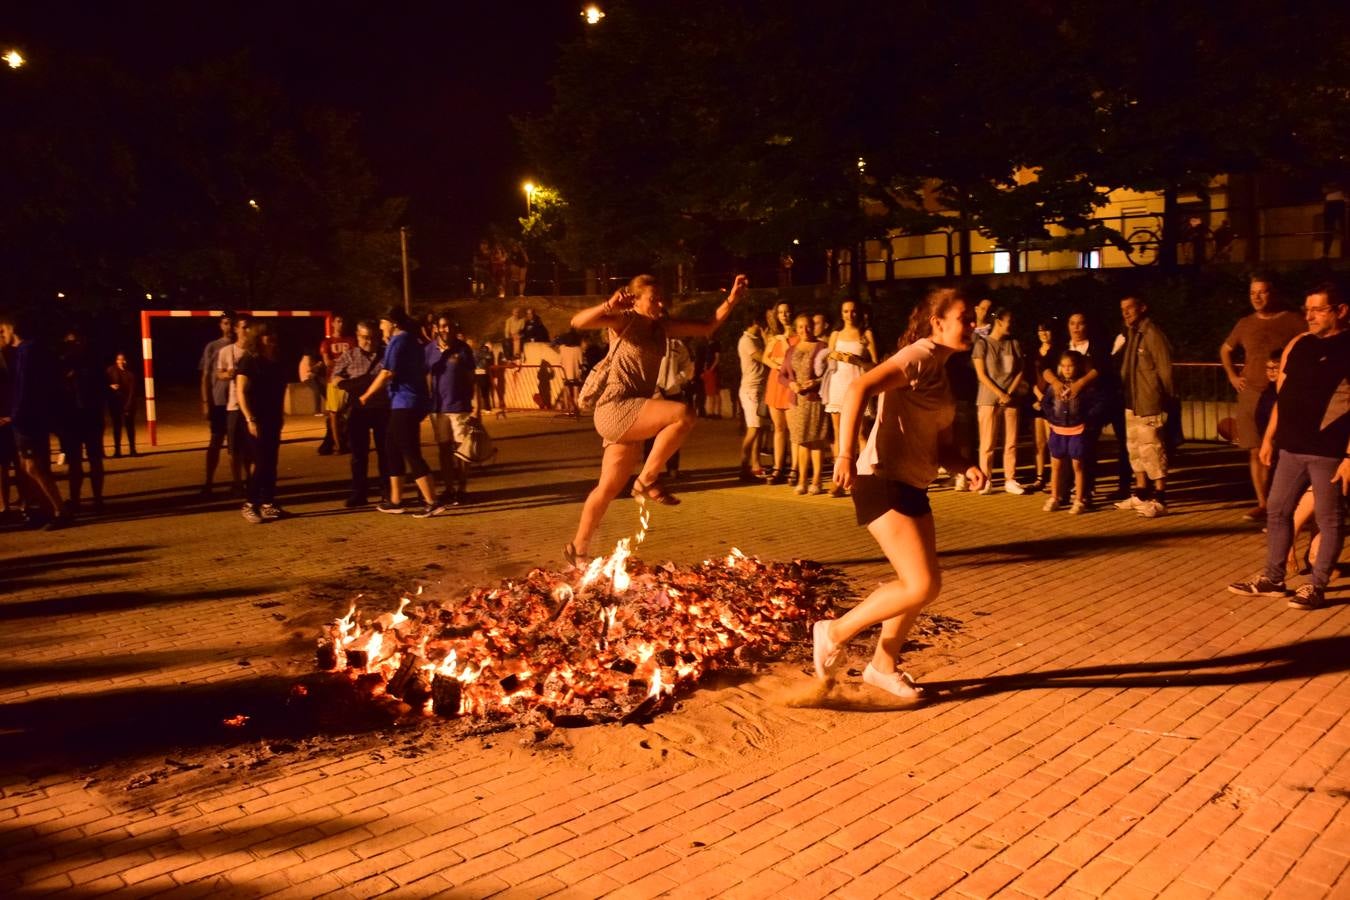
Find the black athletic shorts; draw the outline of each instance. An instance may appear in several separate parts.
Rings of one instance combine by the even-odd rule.
[[[872,475],[858,475],[850,492],[854,503],[857,523],[866,526],[890,510],[895,510],[908,517],[917,518],[932,513],[926,488],[917,488],[909,484]]]
[[[420,447],[420,423],[425,414],[415,409],[391,409],[385,434],[385,449],[386,461],[389,476],[409,475],[415,480],[431,473],[422,455]]]
[[[213,403],[209,405],[208,418],[211,436],[223,438],[227,436],[228,431],[227,426],[227,406],[218,406]]]

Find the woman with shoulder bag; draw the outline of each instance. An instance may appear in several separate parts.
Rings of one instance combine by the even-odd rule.
[[[585,501],[574,539],[563,550],[568,563],[579,568],[587,564],[589,543],[611,501],[617,496],[641,458],[643,441],[655,438],[633,488],[633,497],[672,506],[680,502],[656,481],[669,458],[678,450],[695,424],[696,417],[684,403],[653,397],[661,361],[667,350],[667,337],[709,337],[722,325],[749,284],[745,275],[737,275],[728,296],[708,321],[668,319],[665,295],[653,275],[640,275],[604,303],[578,312],[570,322],[578,330],[600,327],[610,328],[612,345],[607,357],[596,368],[605,367],[604,382],[594,405],[594,426],[605,442],[600,479]]]

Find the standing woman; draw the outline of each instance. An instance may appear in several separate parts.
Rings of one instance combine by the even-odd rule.
[[[817,677],[829,680],[842,662],[839,652],[850,639],[875,624],[882,623],[881,636],[862,680],[902,698],[918,698],[920,690],[910,677],[896,668],[901,648],[920,611],[938,595],[941,585],[934,523],[926,489],[942,463],[952,472],[962,472],[976,491],[985,483],[986,474],[957,451],[951,439],[955,405],[945,369],[948,356],[969,346],[974,319],[965,298],[952,289],[935,288],[911,313],[906,347],[856,380],[846,393],[841,412],[840,453],[835,464],[835,481],[851,491],[858,523],[866,526],[893,566],[897,578],[879,587],[840,619],[818,621],[813,625],[814,663]],[[860,455],[857,450],[856,427],[867,400],[880,394],[878,418]]]
[[[793,323],[798,342],[791,347],[782,365],[781,374],[788,380],[792,405],[786,412],[798,476],[795,492],[799,494],[817,494],[821,492],[821,474],[824,447],[828,442],[828,424],[820,391],[828,351],[824,341],[815,337],[811,318],[801,313]],[[813,472],[809,490],[806,481],[809,468]]]
[[[653,437],[653,445],[632,488],[633,497],[672,506],[680,502],[656,481],[666,463],[680,447],[696,422],[695,414],[683,403],[654,397],[660,364],[667,351],[667,337],[710,337],[725,320],[749,283],[745,275],[737,275],[728,295],[709,322],[668,319],[665,296],[653,275],[640,275],[604,303],[578,312],[570,323],[577,330],[605,327],[612,331],[605,383],[594,407],[594,426],[605,442],[599,482],[586,498],[574,539],[564,547],[564,558],[576,568],[586,565],[590,541],[611,501],[617,496],[641,458],[643,441]]]
[[[239,410],[246,424],[251,457],[254,467],[247,484],[248,501],[242,508],[243,518],[252,524],[278,519],[285,513],[275,502],[279,449],[284,418],[284,404],[288,378],[279,360],[277,338],[268,322],[264,319],[253,321],[244,340],[244,352],[236,364],[235,377]]]
[[[1046,485],[1045,476],[1049,458],[1049,441],[1050,429],[1041,400],[1049,386],[1046,380],[1046,373],[1059,367],[1061,352],[1054,339],[1057,324],[1054,318],[1037,323],[1037,342],[1034,352],[1028,356],[1027,379],[1032,386],[1031,411],[1034,438],[1036,479],[1029,489],[1036,491],[1044,489]]]
[[[791,305],[781,301],[766,313],[766,327],[764,333],[766,345],[762,358],[769,370],[765,391],[765,402],[768,409],[773,430],[773,467],[767,479],[769,483],[780,484],[787,480],[789,436],[786,411],[791,404],[791,394],[786,382],[780,375],[781,366],[789,348],[797,339],[791,332]]]
[[[824,398],[825,410],[830,414],[835,438],[833,450],[836,459],[839,451],[839,430],[842,405],[848,389],[858,377],[877,363],[876,344],[871,330],[863,325],[855,301],[845,299],[840,308],[841,327],[829,335],[828,349],[829,371]],[[836,483],[831,486],[831,496],[841,496],[844,490]]]

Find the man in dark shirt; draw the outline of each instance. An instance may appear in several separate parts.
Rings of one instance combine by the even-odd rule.
[[[1320,532],[1320,544],[1312,568],[1311,581],[1300,586],[1288,603],[1292,608],[1310,610],[1324,605],[1324,593],[1341,546],[1341,498],[1350,492],[1350,329],[1350,305],[1337,286],[1326,282],[1307,293],[1304,311],[1309,330],[1292,341],[1284,349],[1277,385],[1277,400],[1260,449],[1262,463],[1269,466],[1277,448],[1279,453],[1267,503],[1267,558],[1264,572],[1229,586],[1230,592],[1247,595],[1283,597],[1288,594],[1284,580],[1286,560],[1293,540],[1292,515],[1300,497],[1311,484],[1314,498],[1314,516]]]
[[[254,469],[248,481],[248,501],[241,510],[245,520],[253,524],[280,519],[285,513],[275,502],[278,460],[287,385],[287,374],[279,359],[276,336],[266,319],[253,322],[248,334],[244,355],[238,360],[235,376],[239,408],[247,426]]]
[[[62,398],[58,435],[68,468],[69,490],[68,508],[72,517],[79,513],[84,477],[83,461],[87,459],[94,512],[102,512],[104,475],[103,418],[109,390],[103,372],[95,361],[82,333],[72,328],[65,336],[61,360],[62,380]]]
[[[456,336],[459,328],[447,315],[439,315],[435,325],[435,339],[425,347],[433,435],[438,445],[443,491],[438,502],[450,506],[457,506],[467,502],[467,464],[457,456],[456,451],[468,434],[470,419],[479,415],[474,388],[474,370],[476,363],[471,346]]]
[[[58,376],[56,365],[44,348],[31,339],[25,338],[16,317],[0,314],[0,345],[13,347],[12,393],[11,422],[22,475],[28,483],[27,495],[46,509],[43,518],[46,528],[59,528],[69,523],[58,487],[50,471],[50,436],[52,424],[49,412],[49,398],[55,390]]]

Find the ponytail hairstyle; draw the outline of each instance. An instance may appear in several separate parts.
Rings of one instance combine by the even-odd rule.
[[[902,345],[911,344],[932,334],[931,319],[944,317],[954,304],[965,300],[964,294],[956,288],[948,287],[932,287],[928,292],[924,299],[917,303],[911,312],[908,327],[903,337]]]

